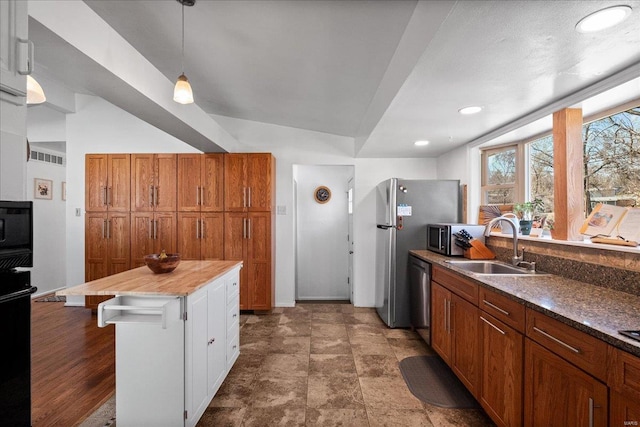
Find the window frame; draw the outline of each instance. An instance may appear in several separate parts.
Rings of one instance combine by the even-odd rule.
[[[481,161],[481,183],[480,188],[481,192],[480,199],[480,205],[489,205],[487,195],[489,191],[494,190],[513,188],[514,204],[523,199],[525,192],[526,184],[529,180],[525,173],[526,167],[525,161],[528,148],[521,142],[504,144],[480,149]],[[490,156],[513,149],[515,149],[515,182],[512,184],[503,184],[493,185],[487,184],[489,171],[488,162]]]

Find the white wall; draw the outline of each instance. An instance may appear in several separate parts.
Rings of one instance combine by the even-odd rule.
[[[84,205],[85,153],[142,153],[146,152],[161,153],[177,152],[182,153],[200,152],[192,147],[156,128],[98,97],[83,95],[76,95],[76,113],[68,114],[66,122],[67,150],[67,241],[67,287],[84,283]],[[82,216],[75,216],[75,208],[81,208]]]
[[[33,225],[34,263],[31,269],[31,284],[38,288],[36,295],[45,294],[66,287],[66,256],[65,245],[66,237],[65,210],[66,202],[62,200],[62,184],[66,179],[66,170],[64,166],[32,160],[27,163],[28,200],[33,200]],[[52,200],[34,199],[34,178],[48,179],[52,181]],[[46,150],[51,154],[56,151]],[[56,153],[60,156],[64,153]]]
[[[46,142],[53,141],[66,141],[66,114],[48,107],[46,103],[34,106],[29,106],[27,114],[27,136],[30,143],[42,141]]]
[[[354,306],[372,307],[375,303],[375,271],[374,267],[375,251],[375,187],[379,182],[392,177],[412,179],[436,179],[436,159],[354,159],[353,154],[353,138],[339,136],[219,116],[214,116],[215,120],[231,133],[240,143],[242,152],[272,152],[276,158],[276,204],[286,208],[286,214],[276,216],[276,306],[293,306],[295,302],[295,227],[293,165],[355,165],[354,211]]]
[[[348,284],[348,204],[347,195],[349,179],[353,177],[353,166],[333,166],[293,165],[293,176],[297,183],[296,190],[296,260],[296,299],[348,300],[350,296]],[[322,205],[314,200],[314,190],[321,185],[329,188],[331,192],[331,199]]]
[[[480,177],[480,153],[478,148],[463,146],[442,155],[437,159],[437,179],[458,179],[462,184],[467,184],[467,223],[477,223],[480,200],[480,190],[481,186]]]

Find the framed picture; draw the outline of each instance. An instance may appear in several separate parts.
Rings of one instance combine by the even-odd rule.
[[[51,200],[52,196],[53,188],[52,190],[53,181],[45,179],[35,178],[34,181],[34,199],[44,199]]]
[[[63,201],[66,201],[66,182],[62,182],[61,196]]]

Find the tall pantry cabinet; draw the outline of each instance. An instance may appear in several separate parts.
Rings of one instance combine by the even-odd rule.
[[[113,274],[128,270],[130,265],[130,154],[88,154],[85,159],[85,206],[86,210],[85,229],[85,280],[90,281]],[[85,306],[89,308],[97,308],[97,304],[109,297],[87,296],[85,300]]]
[[[274,298],[275,272],[273,266],[275,247],[275,218],[274,214],[275,192],[275,159],[270,153],[251,153],[247,154],[225,154],[224,195],[225,210],[224,219],[225,241],[225,259],[244,261],[240,276],[240,310],[270,310],[273,306]]]

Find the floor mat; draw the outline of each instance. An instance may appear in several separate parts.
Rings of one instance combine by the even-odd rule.
[[[428,356],[414,356],[403,359],[399,364],[400,370],[409,389],[418,399],[425,403],[431,404],[439,407],[463,409],[480,408],[479,404],[446,364],[439,356],[430,355]]]
[[[46,295],[48,296],[41,297],[34,300],[36,302],[66,302],[66,296],[65,296]]]

